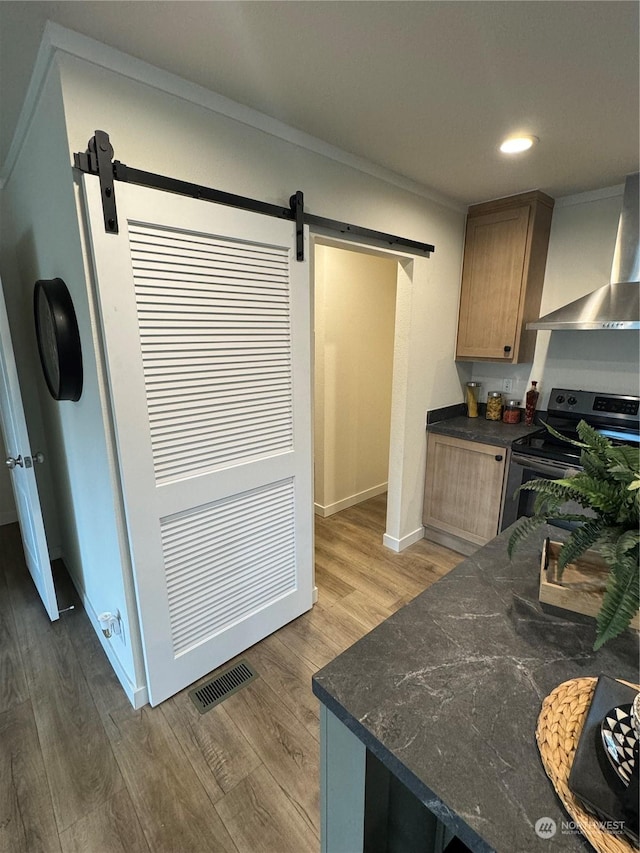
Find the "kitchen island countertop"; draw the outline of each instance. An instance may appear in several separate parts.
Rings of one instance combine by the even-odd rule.
[[[541,542],[545,535],[562,538],[562,531],[547,527],[523,544],[511,562],[506,552],[508,529],[315,674],[312,688],[322,703],[375,757],[472,850],[505,853],[536,853],[540,851],[584,851],[592,849],[579,833],[560,829],[562,820],[569,820],[542,768],[535,740],[536,723],[543,698],[566,679],[603,674],[638,681],[637,639],[628,633],[593,652],[594,622],[581,616],[579,622],[542,612],[537,598]],[[553,842],[539,838],[533,830],[537,819],[551,816],[559,825]]]

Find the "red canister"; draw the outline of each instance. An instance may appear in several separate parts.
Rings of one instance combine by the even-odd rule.
[[[520,422],[521,415],[520,404],[520,400],[507,400],[504,408],[502,420],[507,424],[516,424]]]

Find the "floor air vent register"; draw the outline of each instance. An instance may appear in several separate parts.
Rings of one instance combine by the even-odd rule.
[[[220,703],[229,696],[235,693],[257,678],[258,674],[254,671],[245,659],[241,659],[238,663],[226,669],[197,688],[189,692],[189,696],[202,715]]]

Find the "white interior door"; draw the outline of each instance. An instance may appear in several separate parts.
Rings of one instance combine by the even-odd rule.
[[[6,463],[11,469],[11,479],[26,561],[30,573],[49,616],[52,621],[60,618],[50,563],[31,450],[18,379],[3,291],[0,282],[0,419],[8,455]]]
[[[312,607],[313,576],[310,327],[310,289],[308,265],[294,260],[295,228],[291,222],[118,182],[116,190],[120,234],[105,234],[97,179],[85,175],[84,185],[99,309],[151,704],[160,702]]]

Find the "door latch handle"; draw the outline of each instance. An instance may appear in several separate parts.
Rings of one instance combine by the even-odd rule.
[[[17,466],[24,467],[24,462],[21,455],[16,456],[18,457],[7,456],[5,463],[8,469],[13,470]]]
[[[503,460],[503,455],[497,454],[499,455],[495,455],[495,460],[499,462]]]
[[[42,452],[38,451],[34,452],[32,450],[32,460],[34,463],[38,463],[40,464],[44,463],[45,459],[44,455]]]

